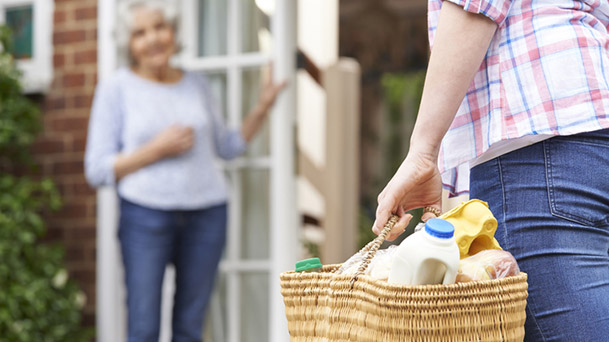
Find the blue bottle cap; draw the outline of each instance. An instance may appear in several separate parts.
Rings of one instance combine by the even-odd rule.
[[[432,236],[437,237],[443,239],[451,239],[454,235],[454,226],[449,222],[445,220],[437,218],[432,218],[427,221],[425,225],[425,231]]]

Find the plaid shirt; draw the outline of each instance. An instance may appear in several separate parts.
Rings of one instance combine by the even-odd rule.
[[[544,1],[522,0],[447,0],[459,5],[469,12],[483,14],[498,24],[498,29],[449,130],[443,140],[440,153],[439,164],[445,186],[453,195],[469,191],[469,165],[471,161],[487,152],[492,144],[539,135],[567,135],[596,130],[609,127],[609,33],[609,0],[584,0],[576,1],[562,0]],[[429,0],[429,37],[432,46],[442,0]]]

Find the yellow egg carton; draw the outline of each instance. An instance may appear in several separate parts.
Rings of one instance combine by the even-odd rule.
[[[478,199],[474,199],[462,203],[458,206],[440,216],[440,218],[448,221],[454,225],[455,229],[455,238],[459,248],[461,260],[462,259],[475,254],[482,250],[493,249],[502,249],[497,241],[494,237],[497,227],[497,221],[490,210],[487,203]]]

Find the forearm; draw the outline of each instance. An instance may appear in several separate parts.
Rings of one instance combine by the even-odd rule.
[[[469,87],[486,54],[491,40],[497,28],[497,24],[480,14],[473,14],[465,11],[457,5],[447,1],[443,3],[427,72],[418,116],[411,139],[411,152],[427,154],[435,159],[438,154],[442,138],[446,134]]]
[[[157,149],[152,144],[148,144],[129,154],[121,154],[115,159],[114,168],[115,177],[117,182],[125,176],[151,164],[163,158]]]
[[[243,136],[246,141],[250,142],[263,124],[266,119],[269,110],[260,104],[253,109],[245,119],[242,125],[241,130]]]

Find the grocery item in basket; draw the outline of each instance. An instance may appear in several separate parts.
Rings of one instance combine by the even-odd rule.
[[[521,272],[518,265],[512,254],[506,251],[500,250],[485,250],[467,258],[461,260],[456,278],[456,282],[466,282],[482,280],[498,279],[517,275]]]
[[[397,249],[397,245],[392,245],[385,249],[379,249],[367,268],[363,274],[368,275],[375,279],[384,280],[388,279],[393,257]],[[366,253],[358,252],[344,263],[341,266],[336,273],[339,274],[355,274],[359,267],[365,254]]]
[[[394,284],[416,285],[431,284],[450,284],[455,282],[460,259],[459,249],[454,237],[455,228],[449,221],[436,218],[427,221],[423,230],[413,233],[400,244],[394,256],[389,275],[388,282]]]
[[[515,277],[463,284],[406,287],[392,285],[366,276],[336,274],[339,265],[327,265],[320,273],[311,274],[290,271],[281,274],[281,288],[291,341],[323,341],[327,342],[360,341],[376,342],[397,341],[415,341],[442,342],[450,340],[455,342],[478,341],[522,342],[524,338],[524,328],[527,291],[527,276],[524,272]],[[364,248],[368,257],[359,266],[363,271],[399,218],[393,215],[379,235]]]
[[[396,245],[392,245],[387,248],[377,251],[376,256],[372,260],[368,268],[367,272],[372,278],[382,280],[386,280],[388,279],[394,256],[398,249]]]
[[[322,266],[321,262],[319,258],[315,257],[316,258],[311,258],[303,260],[297,262],[295,266],[295,271],[298,272],[317,272],[321,271]]]
[[[473,199],[462,203],[439,217],[452,223],[455,228],[455,239],[459,247],[460,255],[462,259],[473,255],[483,250],[494,249],[502,249],[494,236],[497,226],[497,222],[489,208],[487,203],[477,199]]]
[[[354,274],[356,273],[358,268],[362,261],[365,253],[363,253],[359,251],[343,263],[335,273],[338,274]]]

